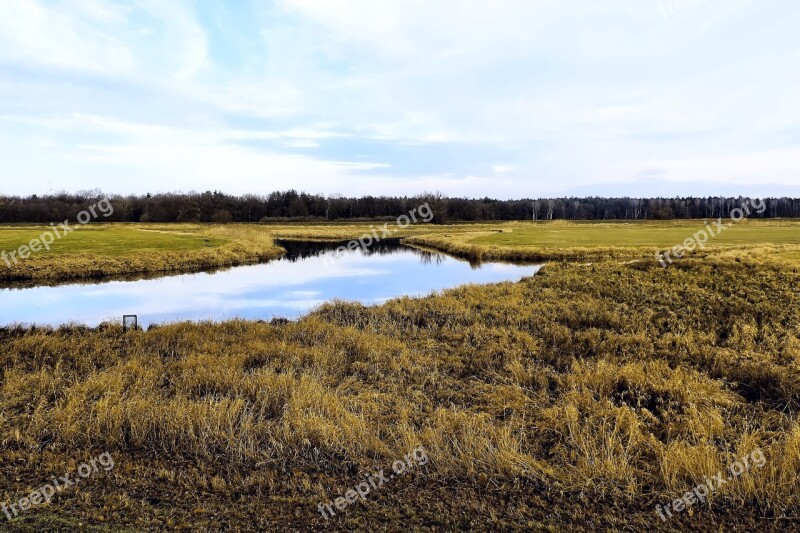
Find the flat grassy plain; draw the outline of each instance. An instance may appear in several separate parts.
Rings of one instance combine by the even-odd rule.
[[[342,301],[327,304],[300,320],[284,324],[241,321],[175,324],[123,334],[120,328],[0,329],[0,496],[13,501],[91,457],[110,452],[116,465],[0,527],[23,531],[87,529],[97,531],[354,531],[453,531],[786,530],[796,527],[800,501],[800,267],[792,258],[797,221],[761,225],[745,244],[713,246],[663,269],[651,253],[681,242],[699,228],[692,223],[648,244],[628,243],[616,231],[662,231],[639,225],[599,229],[590,243],[576,231],[561,245],[536,230],[559,232],[572,224],[471,224],[409,229],[408,240],[470,257],[553,258],[537,275],[520,282],[458,288],[425,298],[400,298],[372,308]],[[425,448],[430,463],[392,480],[326,521],[317,505],[333,500],[418,446]],[[707,502],[662,521],[655,511],[759,448],[766,459],[714,491]],[[359,236],[370,224],[258,226],[272,237],[343,238]]]
[[[492,227],[477,224],[473,227],[452,226],[427,234],[409,236],[405,243],[432,248],[477,261],[483,260],[574,261],[635,260],[655,261],[655,254],[680,244],[707,227],[703,220],[684,221],[600,222],[511,222]],[[749,256],[780,263],[800,261],[800,220],[773,220],[767,221],[745,220],[732,224],[716,236],[710,237],[704,247],[687,253],[687,257],[723,257],[733,260]],[[710,226],[717,231],[712,221],[708,221]]]
[[[667,249],[682,242],[695,233],[706,228],[702,220],[683,221],[601,222],[564,222],[524,224],[517,228],[508,225],[514,231],[478,237],[473,241],[482,244],[509,246],[539,246],[544,248],[579,247],[612,247],[623,246],[637,248],[657,248]],[[743,221],[732,225],[710,240],[707,245],[714,248],[757,244],[783,244],[800,245],[800,223],[793,221]],[[715,224],[708,224],[716,230]]]
[[[12,286],[22,283],[55,283],[76,280],[88,280],[142,274],[186,272],[219,267],[224,267],[269,260],[281,255],[283,250],[275,246],[269,233],[253,226],[224,226],[177,224],[163,225],[123,224],[86,225],[55,240],[48,250],[42,250],[16,262],[11,259],[0,261],[0,284]],[[9,259],[9,253],[39,237],[49,226],[0,226],[0,251],[5,250]]]
[[[171,225],[167,228],[140,226],[129,226],[121,225],[104,225],[84,226],[79,230],[55,241],[49,250],[44,250],[40,253],[45,256],[49,255],[60,256],[87,253],[115,257],[162,251],[174,251],[183,252],[219,246],[227,242],[219,236],[213,236],[205,231],[199,226],[191,226]],[[12,250],[29,243],[33,239],[38,237],[47,227],[43,226],[0,226],[0,250]]]
[[[219,225],[184,224],[113,224],[84,226],[56,241],[50,248],[10,266],[0,260],[0,286],[24,283],[52,283],[128,275],[190,271],[239,265],[273,259],[284,252],[274,244],[273,239],[339,240],[356,238],[375,231],[380,235],[383,223],[351,223],[313,224],[241,224]],[[436,249],[473,260],[508,260],[531,261],[654,258],[656,251],[668,249],[705,228],[702,220],[658,222],[516,222],[437,225],[415,224],[403,229],[388,225],[391,232],[387,238],[402,239],[408,244]],[[780,260],[800,260],[800,222],[791,220],[772,221],[741,221],[708,241],[705,250],[696,253],[733,251],[741,254],[759,248],[758,254]],[[49,226],[7,226],[0,226],[0,249],[10,253],[41,235]]]

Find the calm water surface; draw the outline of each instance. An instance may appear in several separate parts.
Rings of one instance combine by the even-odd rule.
[[[293,319],[332,299],[356,300],[366,304],[377,304],[398,296],[419,296],[465,284],[479,284],[519,280],[536,272],[539,267],[494,263],[485,263],[479,266],[445,255],[427,252],[386,241],[374,245],[366,252],[359,250],[337,256],[332,251],[343,243],[318,243],[279,241],[289,251],[285,257],[263,264],[239,267],[208,273],[188,274],[151,279],[16,289],[0,289],[0,325],[16,324],[59,325],[72,322],[95,326],[106,320],[120,321],[123,314],[137,314],[141,325],[188,320],[221,320],[239,318],[268,320],[278,316]]]

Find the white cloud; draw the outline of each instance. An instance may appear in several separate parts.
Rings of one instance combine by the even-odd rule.
[[[30,63],[34,65],[51,66],[111,76],[151,75],[166,78],[188,78],[205,65],[207,46],[205,33],[195,20],[193,15],[183,2],[158,2],[154,0],[137,0],[127,5],[95,0],[65,0],[45,3],[41,0],[0,0],[0,60],[21,64]],[[145,27],[139,20],[147,21]]]
[[[107,33],[97,26],[97,22],[107,22],[115,17],[113,10],[105,9],[91,9],[88,5],[78,11],[83,17],[71,17],[69,5],[64,5],[64,9],[46,7],[36,0],[1,0],[0,5],[0,58],[18,63],[29,61],[55,66],[102,72],[125,72],[131,68],[133,61],[129,49],[111,33]]]
[[[512,172],[515,170],[515,166],[511,165],[495,165],[491,168],[495,174],[504,174]]]
[[[0,173],[26,179],[20,187],[51,180],[55,174],[71,180],[68,189],[96,187],[159,190],[226,187],[235,192],[261,192],[289,186],[323,192],[410,193],[437,188],[458,196],[559,194],[572,189],[630,183],[631,191],[645,191],[656,181],[680,187],[692,180],[731,184],[757,183],[800,184],[790,164],[800,142],[800,108],[793,90],[800,82],[800,48],[792,22],[800,7],[787,1],[705,0],[664,18],[656,2],[557,0],[279,0],[275,5],[226,5],[227,19],[199,15],[197,3],[138,0],[126,4],[97,0],[0,0],[0,116],[3,123]]]

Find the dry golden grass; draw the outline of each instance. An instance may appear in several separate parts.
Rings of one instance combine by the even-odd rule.
[[[262,530],[357,529],[383,522],[390,529],[605,529],[699,529],[717,526],[763,529],[797,513],[800,503],[800,432],[796,413],[800,403],[800,296],[798,271],[751,257],[736,261],[688,259],[665,271],[652,262],[547,265],[539,275],[521,282],[457,289],[435,297],[396,299],[376,308],[341,302],[328,304],[298,322],[283,325],[240,321],[211,324],[177,324],[124,334],[116,327],[0,330],[0,436],[4,494],[8,499],[66,470],[69,463],[109,450],[119,468],[27,516],[25,525],[74,518],[111,527]],[[421,444],[431,462],[326,523],[315,508]],[[710,503],[662,524],[652,508],[672,500],[758,446],[768,461],[715,492]]]

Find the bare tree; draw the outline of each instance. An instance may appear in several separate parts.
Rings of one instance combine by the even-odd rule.
[[[634,220],[638,220],[641,214],[642,208],[642,203],[640,199],[637,198],[632,200],[634,215]]]
[[[339,200],[345,197],[339,193],[335,193],[330,195],[326,199],[326,209],[325,216],[326,220],[330,218],[330,212],[332,200]]]
[[[448,198],[443,195],[440,191],[433,192],[433,193],[426,191],[418,198],[422,201],[426,202],[433,213],[433,217],[431,221],[435,224],[442,224],[446,222],[447,218],[448,202]]]

